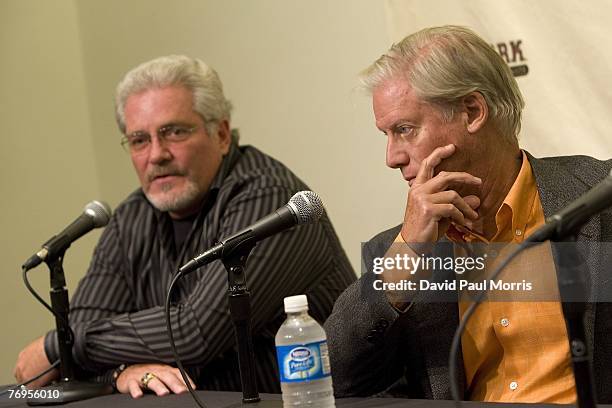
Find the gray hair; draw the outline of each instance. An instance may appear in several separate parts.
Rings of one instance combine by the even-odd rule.
[[[183,86],[192,91],[193,97],[193,108],[203,119],[209,134],[213,134],[219,121],[230,120],[232,105],[224,96],[222,84],[217,73],[201,60],[179,55],[171,55],[157,58],[141,64],[127,73],[117,86],[115,97],[116,117],[117,123],[122,133],[125,133],[125,103],[129,96],[153,88],[162,88],[168,86]]]
[[[427,28],[410,35],[391,47],[387,52],[361,73],[361,80],[366,89],[371,92],[387,80],[400,77],[406,79],[419,97],[426,102],[438,107],[447,120],[451,119],[460,100],[472,92],[478,92],[482,94],[487,104],[491,121],[503,135],[516,139],[520,131],[521,123],[521,113],[524,106],[522,95],[509,67],[490,45],[467,27],[449,26]]]

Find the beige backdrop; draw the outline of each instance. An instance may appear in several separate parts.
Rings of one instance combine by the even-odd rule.
[[[12,371],[17,353],[21,347],[51,327],[52,317],[29,294],[22,283],[20,265],[47,239],[74,219],[88,201],[101,195],[96,156],[94,150],[84,73],[77,11],[72,1],[20,0],[0,0],[0,90],[2,97],[0,112],[3,133],[0,137],[0,173],[1,209],[0,260],[2,279],[0,290],[0,314],[2,321],[0,352],[0,383],[5,384],[12,380]],[[71,289],[84,271],[98,234],[93,232],[73,245],[65,261],[65,268]],[[49,272],[41,267],[30,273],[34,286],[43,294],[49,294]]]

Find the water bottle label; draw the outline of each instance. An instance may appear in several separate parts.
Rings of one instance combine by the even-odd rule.
[[[304,344],[296,344],[276,347],[280,373],[281,382],[297,382],[307,380],[313,380],[322,379],[330,376],[331,372],[328,353],[328,349],[326,341],[322,341]]]

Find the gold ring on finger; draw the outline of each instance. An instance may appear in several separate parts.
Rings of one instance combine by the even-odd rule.
[[[148,386],[149,382],[155,378],[157,378],[153,373],[147,372],[142,376],[141,380],[141,385],[142,385],[144,389],[148,389]]]

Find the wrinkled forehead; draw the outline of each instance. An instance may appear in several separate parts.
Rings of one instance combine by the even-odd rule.
[[[431,110],[432,106],[419,96],[416,90],[409,84],[407,80],[401,78],[388,80],[383,82],[372,91],[372,102],[376,125],[380,129],[388,129],[398,120],[417,120],[423,113],[425,109]]]
[[[166,87],[164,88],[152,88],[131,95],[127,98],[124,111],[125,117],[126,132],[130,133],[137,130],[149,130],[151,127],[156,129],[164,125],[171,123],[190,123],[195,120],[200,119],[200,117],[193,109],[193,101],[192,92],[186,88],[182,87]]]

